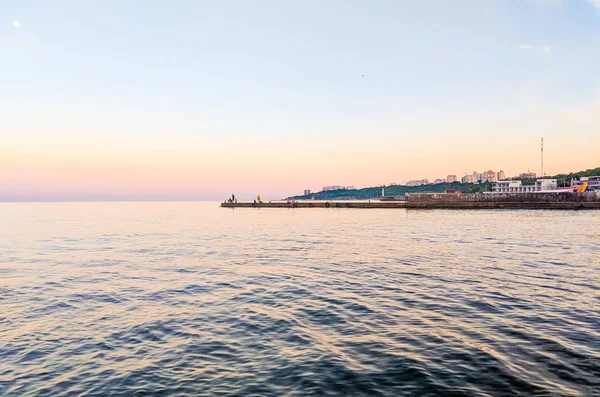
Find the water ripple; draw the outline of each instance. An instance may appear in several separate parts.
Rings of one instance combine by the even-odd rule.
[[[0,396],[119,396],[146,395],[297,396],[600,396],[600,272],[599,247],[600,213],[547,211],[399,211],[224,210],[211,203],[73,203],[69,204],[0,204],[0,259]]]

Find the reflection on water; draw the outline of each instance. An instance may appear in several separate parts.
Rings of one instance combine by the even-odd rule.
[[[236,395],[243,396],[362,395],[402,396],[442,395],[592,395],[600,390],[600,212],[522,211],[454,211],[307,209],[220,209],[217,203],[63,203],[59,204],[0,204],[0,395],[31,396],[130,395]]]

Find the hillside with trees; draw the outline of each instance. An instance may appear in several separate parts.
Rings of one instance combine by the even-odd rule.
[[[491,183],[487,182],[483,183],[466,183],[455,182],[449,183],[429,184],[418,186],[395,185],[385,186],[385,196],[403,196],[407,193],[442,193],[448,191],[454,191],[458,190],[467,193],[478,193],[487,191],[491,191]],[[359,189],[344,189],[318,192],[307,195],[301,195],[289,197],[289,199],[302,200],[307,200],[311,199],[320,200],[356,200],[379,199],[381,196],[383,186],[376,186]],[[543,177],[549,179],[557,179],[559,186],[569,186],[572,179],[575,180],[587,176],[593,176],[600,175],[600,167],[582,171]],[[535,184],[535,179],[523,179],[522,184]]]
[[[450,183],[430,184],[418,186],[411,186],[397,185],[385,186],[385,196],[403,196],[407,193],[440,193],[452,190],[459,190],[463,192],[476,192],[491,191],[491,183],[482,183],[478,184],[454,182]],[[360,189],[345,189],[325,191],[304,195],[290,197],[290,199],[303,200],[313,199],[318,200],[352,200],[379,199],[381,196],[383,186],[377,186]]]

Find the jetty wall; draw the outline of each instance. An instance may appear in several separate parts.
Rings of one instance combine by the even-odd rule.
[[[221,207],[232,208],[334,208],[390,209],[395,208],[418,209],[564,209],[600,209],[600,193],[591,192],[581,193],[572,193],[536,193],[514,194],[413,194],[407,195],[407,201],[314,201],[310,200],[289,202],[282,201],[263,203],[244,202],[234,203],[222,203]]]
[[[600,192],[586,192],[582,193],[568,192],[542,192],[538,193],[495,193],[487,194],[483,193],[473,194],[455,194],[433,193],[407,193],[406,197],[406,201],[410,203],[430,203],[434,204],[439,203],[587,203],[600,202]]]

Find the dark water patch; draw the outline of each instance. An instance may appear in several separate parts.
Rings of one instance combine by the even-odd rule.
[[[41,307],[37,308],[30,313],[28,317],[43,317],[58,314],[58,313],[71,312],[76,310],[76,306],[67,302],[63,301],[52,301],[46,304]]]
[[[193,284],[185,287],[184,291],[191,294],[200,294],[209,293],[214,290],[213,286],[204,285],[204,286]]]
[[[337,310],[332,307],[317,309],[300,309],[300,312],[303,313],[302,318],[316,325],[336,325],[343,324],[347,321],[337,314]]]
[[[170,289],[157,291],[150,293],[138,298],[138,299],[143,300],[147,300],[157,302],[161,302],[169,304],[175,305],[179,302],[184,302],[179,299],[187,297],[197,293],[201,291],[201,287],[187,289],[187,287],[178,289]]]
[[[124,297],[119,294],[114,293],[110,294],[99,292],[90,292],[88,293],[79,293],[73,294],[69,296],[69,302],[74,303],[86,303],[93,302],[105,304],[119,304],[127,301],[128,299]]]
[[[195,271],[190,269],[181,268],[176,270],[174,270],[178,273],[185,273],[183,274],[190,273],[195,273]]]
[[[495,305],[491,303],[483,301],[484,300],[471,300],[467,299],[464,303],[476,309],[480,312],[489,313],[499,313],[503,311]]]

